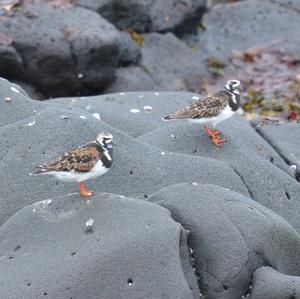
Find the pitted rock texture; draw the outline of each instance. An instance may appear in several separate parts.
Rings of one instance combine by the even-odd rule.
[[[195,258],[196,274],[199,275],[200,291],[207,298],[223,298],[234,299],[246,294],[250,285],[253,271],[262,265],[269,265],[275,268],[280,272],[292,275],[300,275],[300,236],[291,225],[275,213],[254,201],[242,195],[214,185],[190,184],[181,184],[163,188],[148,199],[152,202],[160,204],[170,210],[173,218],[191,231],[189,239],[189,245],[192,249]],[[263,298],[274,298],[271,296]]]
[[[195,275],[191,266],[188,261],[188,252],[185,246],[185,236],[180,224],[172,219],[168,210],[153,204],[142,201],[110,194],[100,194],[95,195],[89,202],[74,195],[55,198],[50,201],[38,202],[23,209],[0,227],[1,250],[0,283],[1,287],[0,294],[2,298],[109,298],[113,299],[124,298],[166,298],[187,299],[200,298]]]
[[[112,1],[108,0],[75,0],[74,3],[83,7],[91,9],[97,12],[120,29],[127,29],[129,28],[139,32],[158,32],[173,31],[179,33],[189,31],[195,28],[206,8],[206,0],[186,0],[182,1],[170,0],[146,0],[142,1],[136,0],[116,0]]]

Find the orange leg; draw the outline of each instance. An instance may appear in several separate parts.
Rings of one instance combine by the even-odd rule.
[[[210,138],[211,140],[215,145],[220,147],[225,140],[226,142],[226,139],[220,139],[218,135],[220,134],[220,132],[215,130],[211,130],[206,126],[204,126],[204,128],[206,132]]]
[[[92,196],[93,192],[91,191],[87,191],[84,184],[82,183],[84,182],[80,182],[78,183],[80,191],[80,195],[84,197],[88,197]]]

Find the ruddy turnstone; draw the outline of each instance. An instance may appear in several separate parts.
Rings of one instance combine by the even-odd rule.
[[[34,174],[47,174],[55,176],[61,181],[74,182],[78,183],[81,196],[88,197],[92,195],[93,191],[87,191],[83,182],[89,179],[98,177],[106,173],[111,167],[113,160],[112,154],[113,136],[111,133],[101,133],[96,140],[88,143],[78,148],[66,153],[61,157],[50,162],[38,166],[40,169]]]
[[[205,98],[199,100],[182,110],[166,116],[162,119],[165,120],[186,119],[192,123],[207,124],[212,124],[213,128],[220,122],[231,117],[236,112],[239,107],[240,103],[240,94],[239,90],[240,86],[240,81],[236,80],[230,80],[226,82],[223,90],[217,91],[210,94]],[[204,124],[204,128],[213,143],[217,146],[222,146],[222,144],[226,139],[222,139],[218,136],[220,132],[215,130],[211,130]]]

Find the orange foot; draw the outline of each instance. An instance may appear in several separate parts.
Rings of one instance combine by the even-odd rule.
[[[227,140],[225,138],[221,139],[220,139],[218,135],[222,132],[220,132],[215,130],[211,130],[206,126],[204,126],[204,128],[206,132],[210,138],[212,142],[213,143],[217,146],[221,147],[223,142]]]
[[[80,191],[80,195],[84,197],[89,197],[93,195],[93,191],[87,191],[84,184],[82,183],[84,182],[80,182],[78,183]]]

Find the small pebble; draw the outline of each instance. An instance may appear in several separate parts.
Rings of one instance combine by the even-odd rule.
[[[148,113],[152,111],[154,109],[150,106],[145,106],[143,107],[144,111]]]
[[[69,116],[65,115],[62,115],[62,119],[69,119]]]
[[[290,165],[290,167],[292,170],[296,170],[297,168],[298,167],[294,164],[292,165]]]
[[[12,102],[12,98],[8,97],[5,97],[4,100],[4,102]]]
[[[176,138],[174,134],[171,134],[171,138],[175,139]]]
[[[80,73],[77,75],[79,79],[83,78],[83,74],[81,73]]]
[[[99,120],[101,120],[100,115],[99,113],[93,113],[92,116]]]

